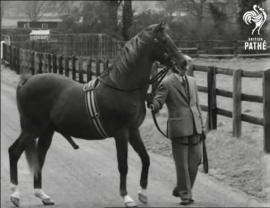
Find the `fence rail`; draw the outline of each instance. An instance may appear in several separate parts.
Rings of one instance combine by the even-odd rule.
[[[202,110],[208,112],[208,117],[207,124],[209,130],[217,129],[217,115],[221,115],[227,117],[232,118],[233,126],[233,136],[239,138],[242,132],[241,123],[242,121],[254,124],[263,126],[264,132],[264,148],[265,152],[270,153],[270,88],[270,69],[263,71],[245,71],[241,69],[236,70],[219,68],[213,66],[211,67],[195,65],[190,68],[188,72],[189,75],[194,76],[194,71],[207,72],[207,86],[198,86],[198,91],[203,92],[208,94],[208,106],[201,105]],[[255,78],[262,78],[263,88],[263,96],[251,95],[243,93],[241,88],[242,84],[242,77]],[[244,101],[253,102],[262,104],[263,108],[263,118],[259,118],[242,113],[242,109],[241,102]],[[230,91],[219,89],[216,86],[216,74],[221,74],[233,77],[233,88],[232,92]],[[232,98],[233,102],[233,107],[232,111],[230,111],[217,107],[217,96]]]
[[[198,86],[198,91],[203,92],[208,94],[208,106],[201,105],[201,109],[208,113],[207,125],[209,130],[217,129],[217,115],[221,115],[227,117],[232,118],[233,122],[233,134],[236,138],[241,136],[241,122],[243,121],[263,126],[264,132],[264,149],[266,153],[270,153],[270,73],[270,69],[266,70],[267,71],[255,72],[245,71],[240,69],[236,70],[219,68],[213,66],[209,67],[205,66],[193,65],[188,72],[189,75],[193,76],[195,71],[198,71],[207,73],[207,86]],[[89,81],[94,77],[98,76],[102,71],[107,69],[109,65],[109,59],[92,58],[77,56],[66,56],[37,52],[18,48],[3,43],[3,60],[8,63],[10,68],[19,74],[27,72],[34,74],[47,72],[52,73],[58,73],[72,78],[72,79],[81,83],[85,83]],[[261,78],[263,85],[263,96],[250,95],[242,93],[241,85],[242,81],[242,77],[257,78]],[[263,105],[263,118],[259,118],[241,113],[241,101],[246,101],[260,103]],[[216,88],[216,77],[217,73],[233,77],[233,92],[229,91]],[[221,96],[231,98],[233,99],[233,107],[232,111],[225,110],[217,106],[217,96]]]

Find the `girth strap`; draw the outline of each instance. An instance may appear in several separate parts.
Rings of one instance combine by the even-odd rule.
[[[85,94],[86,107],[88,112],[89,117],[95,129],[99,135],[103,138],[107,138],[108,136],[103,126],[103,124],[99,113],[96,99],[96,95],[95,90],[98,85],[97,79],[93,79],[95,80],[92,80],[87,84],[83,87]]]

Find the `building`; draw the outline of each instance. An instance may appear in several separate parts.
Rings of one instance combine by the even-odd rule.
[[[51,29],[57,29],[59,24],[62,21],[34,21],[36,22],[30,21],[18,21],[17,24],[17,28],[22,28],[39,29],[46,29],[44,30]]]

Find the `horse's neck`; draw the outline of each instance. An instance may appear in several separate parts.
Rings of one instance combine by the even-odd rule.
[[[131,89],[140,88],[145,91],[148,90],[144,87],[148,81],[150,77],[152,64],[153,62],[154,61],[150,60],[149,55],[146,53],[136,57],[136,59],[131,63],[127,63],[127,66],[125,66],[129,69],[122,73],[111,73],[110,76],[112,80],[117,86],[118,87],[122,89]]]

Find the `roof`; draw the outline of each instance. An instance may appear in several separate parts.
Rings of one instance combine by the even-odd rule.
[[[31,30],[33,31],[29,34],[32,35],[49,35],[50,34],[50,30]]]

